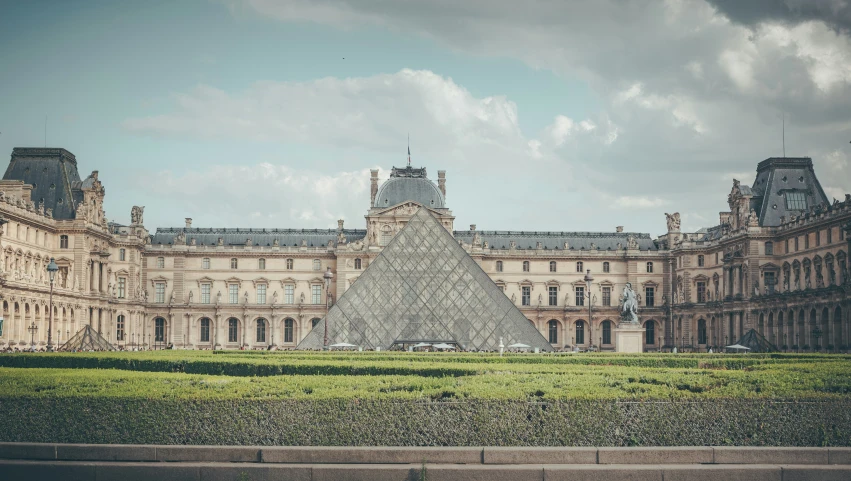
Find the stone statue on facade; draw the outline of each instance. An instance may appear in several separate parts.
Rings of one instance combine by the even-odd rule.
[[[278,300],[278,292],[276,291],[274,291],[272,296],[272,300],[271,304],[273,305],[276,305]]]
[[[221,290],[217,292],[216,300],[216,304],[219,305],[221,304],[222,296]]]
[[[759,225],[759,220],[758,216],[756,212],[752,207],[748,215],[748,226],[753,227],[758,227]]]
[[[668,232],[680,232],[680,215],[677,211],[676,213],[672,214],[665,213],[667,220],[667,226]]]
[[[300,295],[299,300],[300,298],[300,304],[303,304],[305,301],[305,296],[303,292]]]
[[[631,283],[627,282],[623,290],[622,296],[623,300],[623,304],[621,312],[622,322],[637,325],[638,323],[638,306],[635,292],[632,288]]]
[[[513,293],[512,292],[511,301],[512,303],[516,303],[516,295]]]
[[[358,240],[350,244],[349,243],[349,248],[352,250],[358,251],[363,249],[364,245],[363,241],[362,239],[358,239]]]
[[[133,206],[131,210],[131,225],[139,225],[143,224],[143,220],[144,206]]]
[[[194,295],[192,290],[189,291],[188,300],[188,304],[192,304],[193,303],[193,299]]]

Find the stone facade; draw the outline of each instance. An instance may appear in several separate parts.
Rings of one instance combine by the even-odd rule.
[[[637,293],[645,350],[703,349],[733,342],[753,326],[779,347],[847,349],[851,293],[847,258],[851,244],[851,198],[829,205],[807,159],[768,159],[760,164],[753,188],[734,183],[727,212],[720,213],[719,225],[693,233],[680,233],[679,214],[668,214],[667,233],[655,239],[644,233],[614,232],[535,232],[454,230],[454,216],[446,206],[446,173],[439,170],[437,184],[428,179],[425,169],[396,168],[383,184],[374,170],[364,229],[346,229],[341,219],[336,229],[214,229],[193,227],[191,218],[180,228],[159,228],[151,235],[144,224],[144,207],[133,207],[128,225],[107,221],[103,208],[105,190],[96,171],[81,181],[76,172],[76,158],[64,149],[15,149],[0,188],[0,302],[3,318],[0,347],[46,344],[49,288],[45,267],[52,256],[60,268],[54,284],[53,338],[59,344],[88,323],[112,342],[125,347],[236,348],[295,347],[422,205],[429,210],[555,348],[615,349],[615,328],[620,318],[619,296],[628,281]],[[584,279],[589,270],[594,277],[590,294]],[[334,281],[326,288],[324,274],[330,269]]]

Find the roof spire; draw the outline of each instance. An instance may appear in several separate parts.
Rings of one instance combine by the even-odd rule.
[[[410,138],[408,133],[408,157],[407,164],[409,168],[411,165],[411,161],[410,142]]]

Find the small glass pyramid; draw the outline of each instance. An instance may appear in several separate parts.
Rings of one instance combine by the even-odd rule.
[[[81,329],[60,347],[56,350],[61,351],[115,351],[116,349],[111,344],[89,325],[86,325]]]

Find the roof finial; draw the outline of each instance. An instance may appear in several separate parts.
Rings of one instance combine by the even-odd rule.
[[[408,133],[408,167],[412,166],[411,165],[411,160],[410,143],[410,137]]]

